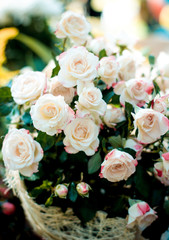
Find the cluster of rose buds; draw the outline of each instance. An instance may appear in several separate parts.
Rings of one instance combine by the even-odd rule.
[[[81,182],[77,184],[76,189],[79,195],[83,197],[89,197],[89,192],[91,189],[91,188],[88,184],[84,182]],[[55,188],[55,196],[58,196],[60,198],[66,198],[68,193],[68,184],[58,184]]]

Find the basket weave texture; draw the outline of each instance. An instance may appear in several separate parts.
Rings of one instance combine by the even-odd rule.
[[[72,210],[68,209],[64,214],[61,209],[53,206],[47,208],[42,205],[38,205],[29,195],[25,187],[24,182],[20,179],[19,172],[15,171],[7,171],[5,180],[9,187],[13,190],[14,194],[18,196],[20,200],[26,216],[34,231],[40,236],[47,240],[97,240],[95,239],[104,240],[127,240],[142,239],[137,237],[136,236],[136,228],[130,230],[126,228],[126,220],[122,218],[107,218],[107,213],[100,211],[98,211],[95,218],[86,225],[86,227],[82,227],[79,219],[74,215]]]

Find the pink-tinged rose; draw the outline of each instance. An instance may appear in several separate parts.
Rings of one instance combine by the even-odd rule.
[[[76,45],[80,45],[84,44],[88,37],[91,27],[89,23],[88,23],[86,19],[83,15],[70,11],[68,11],[64,13],[63,14],[60,21],[57,25],[57,28],[55,32],[56,37],[60,38],[64,38],[69,37],[74,44]]]
[[[134,173],[136,169],[137,161],[129,154],[125,152],[120,151],[116,149],[114,149],[106,155],[105,159],[101,166],[101,170],[100,177],[106,178],[108,181],[113,182],[118,182],[122,180],[126,180]]]
[[[76,189],[80,196],[81,195],[83,197],[88,197],[89,196],[89,192],[91,189],[91,188],[88,184],[84,182],[79,182],[81,183],[77,184]]]
[[[155,101],[152,107],[154,110],[164,114],[166,114],[167,110],[168,106],[169,108],[169,103],[168,98],[169,100],[169,94],[166,95],[155,100]]]
[[[154,221],[158,218],[155,211],[152,209],[150,207],[146,202],[140,201],[140,202],[133,205],[128,209],[128,214],[129,214],[128,218],[128,222],[127,226],[128,228],[132,228],[133,226],[137,225],[140,230],[141,231],[142,231],[150,225],[151,225],[153,221]]]
[[[72,121],[72,122],[68,124],[64,130],[65,136],[63,142],[65,146],[65,150],[69,153],[72,154],[80,152],[78,151],[83,151],[89,156],[93,155],[97,149],[99,145],[99,141],[98,136],[99,132],[99,128],[94,122],[94,121],[89,118],[85,117],[87,118],[77,118]]]
[[[112,84],[116,83],[116,80],[118,76],[119,66],[119,65],[116,60],[115,57],[111,56],[112,57],[105,57],[100,60],[99,64],[98,73],[102,80],[106,83],[109,88],[110,86],[111,88]]]
[[[68,187],[64,184],[58,184],[55,188],[55,195],[59,197],[60,198],[66,198],[68,193]]]
[[[155,142],[157,140],[169,130],[169,121],[163,114],[156,111],[152,109],[141,109],[135,114],[133,114],[134,120],[134,125],[136,130],[138,127],[138,133],[137,140],[142,143],[145,144],[147,144]]]
[[[117,123],[124,121],[126,119],[124,113],[124,111],[120,108],[113,107],[112,105],[107,105],[107,109],[105,114],[103,118],[104,123],[108,126],[108,127],[113,128],[115,127]]]
[[[31,102],[37,100],[43,93],[46,87],[47,81],[46,76],[44,73],[36,71],[29,71],[15,77],[12,83],[11,92],[15,102],[20,105],[25,103],[29,101]]]
[[[22,175],[30,177],[33,173],[38,171],[38,166],[39,162],[43,157],[43,151],[40,145],[37,141],[33,140],[32,136],[26,131],[28,130],[23,129],[17,130],[19,129],[11,129],[6,136],[3,142],[2,150],[3,160],[6,167],[7,168],[11,170],[19,170],[19,171]]]
[[[49,92],[50,93],[55,96],[59,96],[59,95],[63,96],[66,103],[69,104],[72,102],[73,98],[75,95],[75,90],[72,86],[72,88],[67,88],[62,85],[58,80],[58,77],[57,76],[52,78],[51,79],[50,85]]]
[[[2,207],[2,212],[6,215],[11,215],[15,213],[16,209],[15,205],[14,204],[9,202],[4,202],[6,203],[3,203],[1,207]]]
[[[94,55],[94,54],[87,51],[85,47],[73,47],[75,48],[70,48],[59,60],[60,70],[58,74],[58,81],[61,82],[64,87],[72,87],[76,86],[78,81],[89,82],[93,81],[97,76],[97,69],[99,62],[98,57]]]
[[[54,96],[51,94],[45,94],[38,99],[35,105],[32,106],[30,112],[34,127],[39,130],[43,132],[46,132],[47,134],[52,136],[61,132],[67,125],[70,121],[74,119],[74,111],[65,103],[64,98],[63,96]]]
[[[126,101],[127,102],[128,102],[132,104],[132,105],[136,105],[140,107],[144,106],[146,102],[150,101],[149,100],[149,95],[147,91],[147,90],[151,84],[146,79],[142,78],[138,79],[133,79],[126,81],[128,82],[117,83],[114,88],[114,92],[118,95],[120,95],[120,103],[124,106]]]
[[[87,115],[94,113],[92,114],[97,114],[103,116],[106,111],[107,104],[106,103],[102,98],[102,92],[97,88],[93,86],[94,87],[88,87],[87,89],[85,86],[79,96],[78,102],[76,102],[76,107],[80,113],[81,112],[84,115],[89,114]]]
[[[141,159],[141,154],[143,150],[143,145],[139,143],[138,142],[136,139],[130,138],[128,140],[127,138],[127,142],[126,140],[124,147],[126,148],[130,148],[133,149],[136,153],[136,159],[139,160]]]
[[[154,164],[154,172],[155,176],[160,182],[166,186],[169,186],[169,172],[167,168],[165,167],[168,167],[164,165],[164,161],[162,162],[158,162]]]

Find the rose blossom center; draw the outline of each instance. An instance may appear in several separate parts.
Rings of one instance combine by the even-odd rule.
[[[146,118],[144,120],[143,126],[146,128],[152,127],[154,123],[154,115],[152,114],[148,114]]]
[[[82,126],[79,124],[75,129],[74,134],[75,132],[74,137],[77,139],[84,139],[88,137],[88,129],[86,127]]]
[[[23,142],[19,142],[16,146],[15,152],[16,156],[22,159],[27,157],[28,153],[27,149],[24,143]]]
[[[45,117],[51,118],[57,115],[57,110],[55,106],[53,105],[55,104],[49,103],[51,104],[47,104],[41,108],[41,114]]]

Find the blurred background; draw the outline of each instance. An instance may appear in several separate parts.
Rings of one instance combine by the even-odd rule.
[[[160,51],[165,51],[169,54],[169,0],[61,0],[8,0],[0,0],[0,87],[9,84],[9,80],[18,73],[19,70],[24,71],[28,68],[35,70],[42,70],[57,51],[55,46],[56,40],[54,33],[57,21],[59,20],[62,13],[66,10],[71,10],[85,14],[92,26],[92,32],[93,36],[98,37],[104,36],[111,41],[115,39],[133,44],[138,48],[142,48],[145,51],[157,56]],[[0,218],[1,222],[0,227],[0,240],[27,239],[38,239],[31,230],[25,218],[22,208],[18,199],[7,189],[2,180],[4,177],[4,170],[1,157],[0,155]],[[8,132],[4,125],[4,120],[1,116],[0,121],[0,146],[1,148],[3,136]]]

